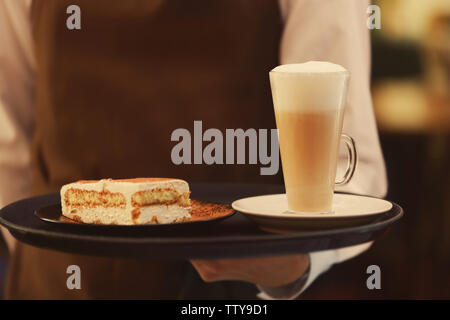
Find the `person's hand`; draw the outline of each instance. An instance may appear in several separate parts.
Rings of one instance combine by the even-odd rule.
[[[261,258],[228,259],[210,260],[191,260],[191,262],[203,280],[207,282],[226,280],[236,280],[248,282],[265,287],[279,287],[293,282],[303,275],[308,268],[310,263],[308,254],[293,255]]]

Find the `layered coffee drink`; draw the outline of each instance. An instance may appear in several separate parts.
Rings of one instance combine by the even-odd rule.
[[[319,62],[314,61],[301,64],[282,65],[270,71],[270,77],[276,120],[279,136],[279,140],[283,171],[289,209],[296,212],[317,212],[324,213],[332,211],[332,203],[343,120],[348,80],[350,76],[344,67],[327,62]]]

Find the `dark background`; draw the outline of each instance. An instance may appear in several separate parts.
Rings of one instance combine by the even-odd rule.
[[[387,198],[399,204],[404,208],[405,214],[401,221],[375,243],[370,250],[351,260],[336,266],[320,277],[302,297],[308,299],[450,299],[450,186],[450,92],[450,5],[440,1],[425,1],[381,0],[376,2],[382,9],[382,30],[372,32],[372,91],[382,147],[387,168],[389,186]],[[366,286],[366,268],[373,263],[381,268],[381,290],[368,290]]]

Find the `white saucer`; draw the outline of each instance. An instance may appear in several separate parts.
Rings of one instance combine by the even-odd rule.
[[[278,232],[288,232],[314,229],[321,230],[345,227],[349,227],[359,225],[373,221],[380,215],[392,209],[393,205],[386,200],[364,196],[335,193],[333,200],[333,213],[296,213],[289,211],[286,196],[285,194],[280,194],[259,196],[240,199],[232,203],[233,209],[242,213],[257,223],[263,229]]]

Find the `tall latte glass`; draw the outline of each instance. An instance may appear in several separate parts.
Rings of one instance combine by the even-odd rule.
[[[327,213],[332,212],[332,203],[335,184],[345,184],[351,179],[356,165],[356,152],[354,142],[349,136],[341,134],[342,129],[349,74],[347,70],[341,66],[327,62],[313,61],[301,64],[292,64],[278,66],[270,72],[270,80],[279,139],[282,164],[289,209],[294,212],[315,213]],[[345,175],[339,182],[335,182],[340,143],[341,139],[345,143],[349,156],[348,166]]]

